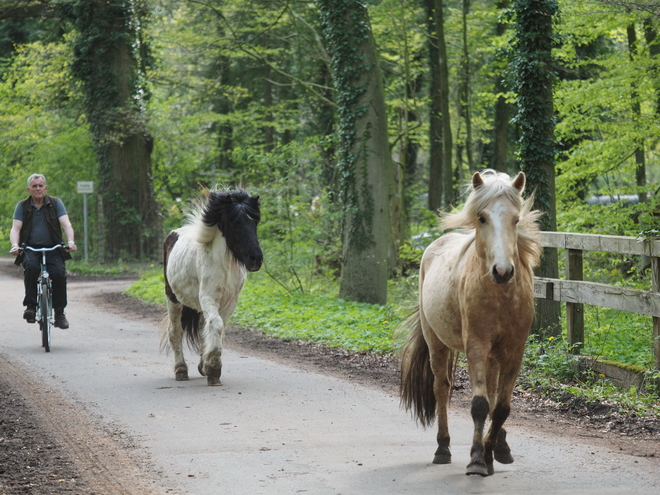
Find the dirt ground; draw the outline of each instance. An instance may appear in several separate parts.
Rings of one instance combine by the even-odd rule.
[[[147,481],[139,480],[134,465],[141,463],[139,447],[119,432],[103,431],[93,424],[81,425],[82,414],[77,413],[54,391],[43,391],[0,356],[0,494],[75,495],[155,493]],[[566,396],[564,403],[551,401],[533,392],[516,389],[508,426],[535,429],[541,428],[544,432],[573,437],[576,443],[588,442],[607,445],[612,450],[643,457],[660,457],[660,419],[623,415],[605,404],[589,403]],[[352,353],[312,343],[268,338],[257,330],[229,327],[225,344],[232,349],[312,371],[324,373],[396,394],[398,385],[398,359],[393,356]],[[99,299],[99,303],[114,312],[157,321],[162,317],[164,311],[118,293],[111,298]],[[469,386],[466,373],[459,368],[451,407],[469,410]],[[3,272],[15,275],[19,272],[0,262]]]

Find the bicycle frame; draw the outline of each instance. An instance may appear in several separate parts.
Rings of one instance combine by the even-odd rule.
[[[64,244],[59,244],[50,248],[34,248],[30,246],[23,246],[23,249],[41,253],[40,274],[37,281],[37,303],[35,320],[39,323],[40,330],[42,334],[42,345],[45,349],[45,352],[50,352],[51,336],[51,330],[54,321],[53,317],[52,298],[52,283],[49,274],[47,270],[46,253],[64,247]]]

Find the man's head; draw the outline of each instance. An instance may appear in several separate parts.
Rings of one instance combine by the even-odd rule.
[[[45,195],[46,191],[48,187],[47,185],[45,176],[41,174],[32,174],[27,181],[27,190],[33,200],[41,201]]]

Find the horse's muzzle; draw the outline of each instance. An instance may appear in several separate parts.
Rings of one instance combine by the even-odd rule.
[[[260,256],[248,256],[248,257],[245,261],[245,265],[248,271],[252,272],[256,272],[257,271],[261,268],[263,261],[263,257],[262,255]]]
[[[501,274],[497,269],[494,265],[492,272],[493,279],[496,284],[505,284],[509,282],[513,277],[514,273],[514,269],[513,265],[509,270],[504,271],[503,270]]]

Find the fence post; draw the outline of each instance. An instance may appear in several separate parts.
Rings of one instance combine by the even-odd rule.
[[[584,343],[584,315],[582,303],[574,303],[566,302],[567,331],[567,340],[572,352],[579,355]],[[566,249],[566,280],[583,281],[583,251],[576,249]]]
[[[660,318],[655,316],[653,318],[653,349],[655,361],[655,369],[660,371]],[[656,293],[660,292],[660,257],[654,256],[651,259],[652,289]]]

